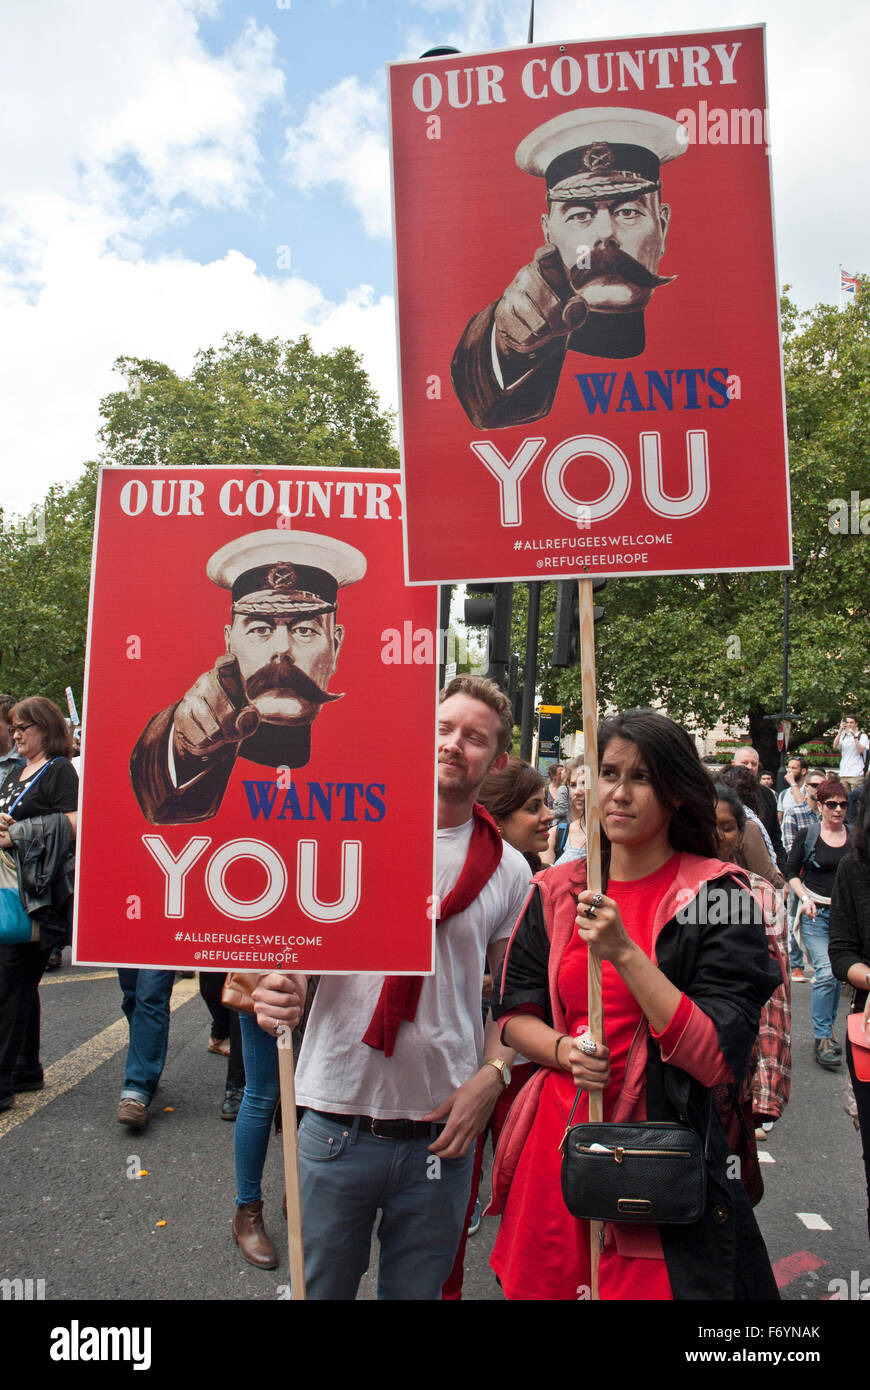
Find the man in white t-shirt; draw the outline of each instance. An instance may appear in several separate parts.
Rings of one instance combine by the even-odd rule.
[[[491,681],[457,676],[442,695],[438,724],[438,820],[436,892],[441,905],[434,974],[419,981],[360,975],[321,977],[309,1017],[296,1075],[297,1103],[306,1108],[298,1130],[308,1299],[353,1300],[368,1265],[372,1228],[381,1210],[378,1296],[382,1299],[438,1300],[458,1247],[469,1196],[475,1142],[509,1077],[510,1050],[503,1048],[491,1021],[485,1034],[480,1004],[484,969],[495,975],[528,892],[529,869],[523,856],[499,840],[493,823],[473,803],[487,772],[505,765],[512,728],[511,704]],[[255,993],[259,1025],[269,1032],[294,1023],[301,995],[300,977],[269,975]]]
[[[860,730],[856,717],[853,713],[844,716],[837,734],[834,739],[833,748],[841,754],[839,773],[839,780],[850,790],[861,784],[865,771],[865,760],[870,744],[867,734]]]

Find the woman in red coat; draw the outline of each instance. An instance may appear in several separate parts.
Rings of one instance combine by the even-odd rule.
[[[505,958],[499,1016],[504,1040],[540,1066],[517,1100],[503,1132],[493,1177],[493,1211],[504,1213],[491,1263],[510,1299],[576,1299],[590,1296],[589,1224],[570,1217],[561,1198],[559,1146],[577,1089],[603,1092],[605,1120],[684,1119],[705,1134],[712,1087],[744,1076],[763,1004],[780,981],[769,962],[761,913],[745,882],[717,858],[713,788],[690,738],[678,725],[652,711],[630,711],[603,722],[599,731],[599,769],[604,895],[596,903],[586,886],[585,861],[576,861],[538,876]],[[727,1170],[728,1146],[715,1109],[710,1124],[706,1211],[689,1227],[608,1223],[598,1268],[601,1298],[777,1298],[765,1248],[742,1185]],[[606,1045],[587,1039],[587,968],[590,949],[601,959]],[[582,1098],[574,1122],[588,1118],[588,1100]]]

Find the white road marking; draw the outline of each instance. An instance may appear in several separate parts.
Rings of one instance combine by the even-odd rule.
[[[798,1212],[796,1215],[806,1228],[812,1230],[831,1230],[832,1228],[820,1215],[813,1213],[804,1213]]]
[[[43,976],[40,984],[40,988],[51,986],[63,985],[76,982],[84,982],[112,978],[117,979],[117,970],[98,970],[90,971],[77,969],[76,975],[56,975]]]
[[[0,1116],[0,1139],[46,1105],[69,1090],[107,1060],[129,1044],[129,1031],[126,1019],[122,1017],[45,1069],[45,1087],[42,1091],[18,1095],[13,1107]],[[198,995],[198,985],[195,979],[183,979],[175,983],[170,1001],[170,1012],[174,1011]]]

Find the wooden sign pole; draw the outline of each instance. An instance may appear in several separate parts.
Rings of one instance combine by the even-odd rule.
[[[582,705],[584,744],[584,758],[586,769],[585,806],[587,846],[587,887],[594,892],[602,892],[600,825],[598,791],[597,707],[592,579],[580,579],[578,583],[579,597]],[[598,1042],[605,1042],[601,982],[601,962],[591,950],[588,954],[588,1032]],[[604,1223],[592,1221],[590,1225],[591,1299],[598,1300],[598,1260]],[[589,1121],[596,1122],[603,1121],[603,1092],[589,1092]]]
[[[285,1188],[287,1209],[287,1228],[290,1280],[290,1296],[293,1301],[306,1299],[305,1272],[301,1197],[299,1173],[293,1045],[293,1030],[285,1026],[278,1038],[279,1072]]]

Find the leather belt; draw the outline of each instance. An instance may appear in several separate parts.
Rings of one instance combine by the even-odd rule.
[[[350,1128],[358,1121],[358,1131],[369,1133],[375,1138],[406,1141],[418,1138],[432,1138],[444,1128],[444,1124],[406,1119],[379,1119],[363,1115],[346,1115],[312,1110],[312,1113],[330,1121]]]

